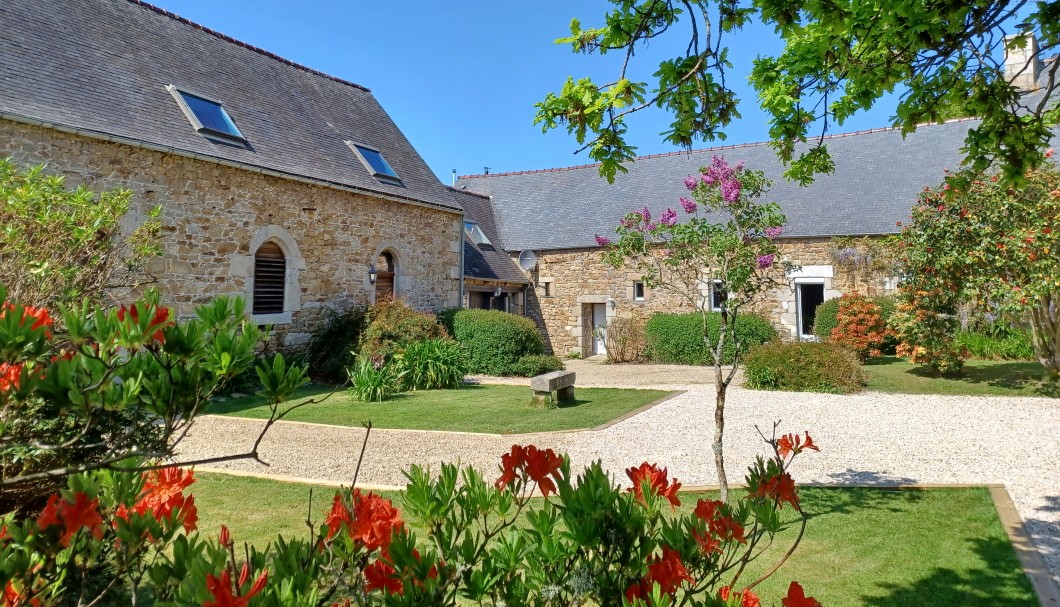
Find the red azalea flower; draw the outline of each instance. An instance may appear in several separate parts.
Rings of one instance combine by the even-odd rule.
[[[629,587],[626,592],[626,598],[631,604],[635,598],[645,599],[651,592],[655,583],[659,583],[661,593],[673,595],[683,582],[694,583],[693,579],[681,561],[679,553],[668,546],[663,545],[661,557],[651,556],[648,561],[648,573],[636,584]]]
[[[757,498],[768,498],[772,499],[779,504],[786,502],[797,508],[799,504],[799,500],[796,491],[796,487],[793,478],[787,473],[782,473],[762,481],[752,495]]]
[[[760,607],[761,603],[759,597],[749,589],[746,589],[736,594],[740,600],[739,607]],[[732,595],[730,587],[726,586],[720,590],[719,597],[727,603]]]
[[[170,517],[174,512],[178,513],[185,530],[189,532],[197,528],[197,509],[194,502],[194,496],[184,496],[184,490],[195,482],[193,471],[174,467],[144,472],[145,481],[143,490],[137,503],[130,510],[120,505],[115,515],[122,518],[127,518],[130,512],[143,516],[149,515],[158,521]]]
[[[746,543],[745,531],[741,524],[730,516],[725,516],[722,511],[723,502],[715,500],[713,501],[700,499],[693,513],[698,518],[707,523],[709,531],[724,541],[736,541],[740,543]],[[701,547],[705,544],[700,541]]]
[[[781,458],[786,458],[788,455],[793,453],[797,455],[806,449],[810,449],[820,451],[811,438],[807,431],[805,434],[805,443],[799,435],[795,434],[788,434],[777,439],[777,445],[779,454]]]
[[[20,380],[23,369],[23,363],[6,363],[0,363],[0,392],[5,392],[20,388]]]
[[[228,547],[232,545],[232,542],[229,529],[225,525],[221,525],[221,530],[219,536],[219,543],[221,546]]]
[[[659,469],[656,465],[645,462],[637,468],[628,468],[626,472],[633,485],[630,491],[634,493],[640,502],[645,503],[643,489],[645,482],[655,494],[666,498],[673,508],[681,504],[677,494],[681,486],[675,477],[671,483],[667,480],[667,468]]]
[[[329,530],[327,535],[327,539],[331,538],[341,529],[343,525],[349,526],[352,521],[352,514],[345,504],[340,493],[335,493],[333,500],[333,505],[331,510],[325,519],[325,523]]]
[[[148,339],[160,343],[164,343],[164,328],[174,324],[170,317],[171,316],[169,308],[162,306],[157,306],[154,314],[149,324],[146,332],[150,334]],[[123,306],[118,310],[117,317],[119,321],[124,322],[128,315],[134,323],[139,323],[140,312],[147,312],[147,305],[139,302],[129,306]]]
[[[393,594],[402,595],[404,588],[395,568],[380,557],[373,562],[365,567],[363,571],[365,579],[365,591],[370,592],[374,590],[381,590],[388,594]]]
[[[786,597],[782,599],[782,603],[783,607],[822,607],[820,602],[813,597],[806,597],[803,589],[799,583],[792,581]]]
[[[364,545],[369,551],[389,545],[394,530],[403,528],[403,522],[398,511],[389,500],[372,493],[362,495],[359,490],[355,490],[352,495],[353,507],[351,513],[353,519],[346,523],[350,537]]]
[[[245,563],[237,586],[234,590],[230,573],[226,568],[219,577],[207,573],[206,585],[214,600],[203,603],[203,607],[246,607],[252,597],[263,589],[267,581],[268,571],[264,570],[255,581],[250,590],[244,595],[240,596],[238,587],[241,587],[249,576],[249,568]]]
[[[513,445],[510,453],[502,455],[501,460],[501,467],[502,473],[495,483],[498,490],[508,486],[519,477],[519,470],[525,467],[526,459],[526,449],[519,445]]]
[[[29,596],[29,591],[25,590],[21,592],[17,591],[12,581],[9,580],[5,586],[3,594],[0,597],[0,606],[5,607],[41,607],[40,599]]]
[[[63,526],[63,532],[60,538],[60,544],[64,547],[68,547],[75,533],[82,528],[87,528],[94,538],[101,539],[103,534],[102,525],[103,521],[98,509],[99,501],[95,499],[89,500],[87,495],[81,492],[76,492],[73,503],[57,494],[51,496],[37,521],[37,525],[42,531],[52,526]]]
[[[561,468],[563,464],[563,458],[559,456],[551,449],[540,449],[533,445],[525,446],[513,445],[511,451],[501,456],[501,475],[494,484],[499,490],[510,486],[518,478],[527,478],[535,482],[543,495],[547,496],[558,491],[555,482],[561,478]]]

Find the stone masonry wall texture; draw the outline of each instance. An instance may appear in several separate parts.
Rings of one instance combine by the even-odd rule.
[[[636,272],[624,269],[613,269],[604,262],[598,248],[538,252],[537,268],[531,278],[534,284],[528,292],[527,315],[533,319],[546,339],[546,344],[554,354],[561,356],[571,353],[586,355],[587,331],[586,306],[594,303],[606,305],[608,319],[635,315],[645,319],[658,312],[673,313],[689,312],[694,309],[685,298],[660,290],[646,289],[644,301],[633,300],[633,284],[641,278]],[[891,293],[893,282],[882,277],[852,274],[833,264],[829,250],[830,240],[826,238],[793,238],[780,241],[780,250],[783,258],[803,268],[799,280],[824,283],[826,300],[849,292],[873,296]],[[777,273],[778,284],[753,310],[774,323],[782,338],[793,338],[796,326],[794,280]],[[613,309],[608,300],[614,301]]]
[[[69,187],[84,185],[95,192],[122,187],[133,191],[133,208],[122,224],[131,228],[139,223],[147,210],[161,205],[164,254],[155,272],[163,299],[175,307],[177,315],[192,314],[194,307],[222,294],[246,294],[252,274],[251,240],[264,233],[285,232],[295,243],[304,268],[287,270],[289,283],[297,282],[298,294],[288,293],[291,323],[275,326],[280,346],[295,347],[306,343],[311,329],[324,317],[324,308],[370,304],[375,290],[368,282],[366,270],[383,248],[391,249],[398,261],[397,294],[415,309],[438,310],[459,304],[459,271],[462,225],[458,214],[265,175],[232,167],[0,120],[0,157],[10,157],[21,166],[47,163],[47,172],[64,176]]]

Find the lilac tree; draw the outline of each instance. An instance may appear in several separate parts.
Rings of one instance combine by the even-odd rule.
[[[735,329],[738,315],[756,303],[766,291],[779,284],[777,268],[789,269],[791,265],[781,261],[775,238],[781,235],[786,220],[777,203],[762,203],[758,200],[772,185],[762,172],[745,169],[742,163],[731,165],[716,155],[709,166],[703,168],[699,176],[688,175],[683,181],[691,197],[680,197],[679,204],[686,217],[682,222],[676,209],[667,208],[654,218],[648,207],[628,213],[616,228],[617,240],[597,235],[597,243],[606,247],[605,260],[612,266],[630,268],[640,273],[646,286],[663,289],[681,297],[702,315],[703,341],[713,357],[716,392],[714,416],[715,429],[713,446],[722,499],[728,502],[728,489],[723,455],[724,414],[727,389],[739,369],[743,346]],[[708,330],[708,318],[712,311],[710,293],[718,280],[725,294],[717,335]],[[730,359],[730,367],[722,366],[726,358]]]

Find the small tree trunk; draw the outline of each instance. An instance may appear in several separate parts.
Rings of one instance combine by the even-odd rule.
[[[728,483],[725,469],[723,449],[724,421],[724,415],[727,385],[722,378],[722,369],[719,361],[715,366],[716,402],[714,418],[715,426],[713,449],[718,478],[721,501],[728,503],[729,499]]]
[[[1031,310],[1031,321],[1032,341],[1036,357],[1047,370],[1050,381],[1060,382],[1060,317],[1060,310],[1056,309],[1055,298],[1047,297],[1038,308]]]

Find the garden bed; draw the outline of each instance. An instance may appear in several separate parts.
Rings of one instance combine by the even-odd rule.
[[[790,580],[798,579],[825,605],[857,607],[930,605],[934,607],[1004,605],[1011,607],[1034,607],[1038,604],[1031,586],[1002,527],[988,488],[950,488],[907,490],[800,487],[803,506],[811,516],[803,543],[779,573],[756,588],[763,597],[782,597]],[[200,514],[199,527],[204,534],[217,534],[223,521],[230,528],[234,539],[261,547],[278,535],[304,535],[309,533],[305,523],[311,486],[262,479],[202,473],[193,487]],[[319,525],[329,507],[335,487],[318,486],[313,491],[314,521]],[[791,525],[783,531],[773,550],[786,549],[798,527]],[[745,582],[773,563],[767,557],[753,563]],[[697,495],[682,494],[682,509],[694,506]],[[391,492],[387,496],[401,507],[401,494]],[[415,520],[408,523],[417,531]]]
[[[532,391],[527,386],[493,385],[466,385],[456,389],[408,392],[397,394],[382,403],[364,403],[340,390],[323,402],[306,405],[286,416],[284,420],[347,426],[360,426],[368,420],[377,428],[457,431],[501,434],[572,430],[598,427],[636,411],[673,394],[669,391],[603,388],[575,388],[576,400],[554,409],[533,408],[529,404]],[[261,419],[269,418],[270,411],[261,397],[248,396],[212,402],[207,413]],[[332,388],[317,385],[298,390],[295,398],[283,404],[281,408],[328,394]]]

